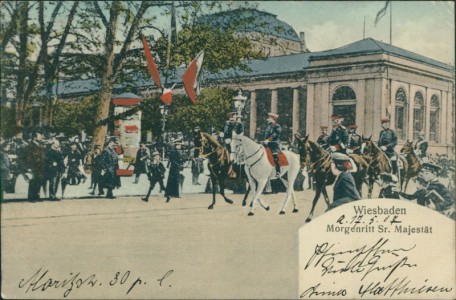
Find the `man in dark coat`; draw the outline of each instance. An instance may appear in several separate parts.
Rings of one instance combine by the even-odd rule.
[[[328,144],[328,137],[329,139],[328,130],[328,126],[320,126],[321,132],[321,133],[317,140],[317,144],[318,144],[326,150],[327,150]]]
[[[145,173],[147,173],[146,160],[151,158],[150,157],[150,151],[146,146],[144,142],[140,142],[140,147],[137,152],[136,155],[135,166],[134,164],[135,179],[134,183],[137,184],[139,181],[140,174]]]
[[[353,125],[348,126],[348,139],[347,148],[346,150],[347,154],[356,154],[361,155],[361,153],[362,139],[360,135],[356,133],[357,125],[355,124],[351,124]]]
[[[79,149],[78,150],[78,145],[76,142],[72,142],[70,148],[71,146],[70,152],[69,152],[67,157],[68,163],[67,168],[68,166],[68,176],[69,184],[72,185],[78,185],[82,182],[85,182],[86,178],[86,177],[81,170],[83,160],[83,156]]]
[[[276,178],[280,178],[280,168],[278,154],[281,153],[280,144],[280,139],[282,130],[280,125],[277,123],[278,115],[270,112],[267,119],[268,125],[265,130],[264,140],[262,144],[270,149],[274,160],[276,172]]]
[[[49,182],[49,195],[51,200],[61,200],[56,196],[59,185],[60,180],[65,170],[64,159],[62,152],[60,148],[60,142],[55,138],[52,142],[51,146],[46,152],[46,175]]]
[[[199,126],[196,126],[193,131],[194,152],[194,158],[198,158],[201,152],[202,144],[202,138],[201,131]]]
[[[386,156],[391,160],[393,171],[394,174],[398,174],[398,168],[397,161],[398,157],[396,152],[395,152],[394,148],[397,144],[397,137],[394,131],[390,127],[390,122],[389,118],[382,118],[381,121],[382,130],[380,132],[379,136],[378,147],[385,152]]]
[[[148,202],[148,199],[157,182],[158,182],[160,186],[160,190],[165,190],[164,184],[163,181],[165,174],[166,169],[160,160],[160,153],[158,152],[154,152],[153,155],[153,162],[149,157],[146,161],[147,165],[147,173],[150,184],[149,189],[145,198],[141,198],[143,201]]]
[[[28,197],[28,201],[33,202],[40,201],[40,188],[45,185],[45,180],[46,176],[45,171],[45,149],[42,143],[42,134],[39,132],[33,132],[31,141],[26,148],[26,152],[25,163],[27,167],[33,174],[33,178],[29,180]]]
[[[165,192],[166,202],[169,202],[170,198],[179,198],[179,180],[182,163],[180,152],[182,146],[182,142],[179,138],[173,141],[173,147],[169,154],[169,159],[167,167],[169,168],[169,171],[166,188]]]
[[[114,199],[113,192],[114,187],[120,187],[120,179],[115,171],[119,168],[118,157],[117,153],[115,152],[115,148],[117,144],[117,140],[115,138],[111,138],[108,143],[107,147],[103,151],[101,155],[101,173],[103,185],[103,188],[106,188],[107,190],[106,198],[110,199]]]
[[[332,155],[331,170],[334,175],[337,176],[334,186],[333,201],[329,207],[328,210],[332,209],[346,203],[361,199],[361,197],[356,187],[353,176],[351,175],[350,170],[351,168],[350,159],[347,155],[340,153],[333,153]]]
[[[332,153],[336,152],[345,154],[346,153],[346,149],[348,142],[348,133],[346,129],[342,124],[343,118],[339,115],[331,115],[333,129],[328,139],[328,147]]]

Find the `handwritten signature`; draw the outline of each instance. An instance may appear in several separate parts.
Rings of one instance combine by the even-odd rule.
[[[137,277],[132,277],[130,271],[123,272],[116,272],[107,282],[107,284],[103,284],[103,281],[95,274],[91,274],[87,276],[81,274],[81,272],[74,273],[70,273],[67,278],[56,278],[50,275],[50,270],[39,268],[33,275],[26,279],[22,278],[17,286],[21,289],[25,289],[25,293],[32,292],[44,292],[51,288],[60,289],[64,289],[63,296],[66,298],[74,289],[87,288],[96,288],[102,286],[107,286],[111,287],[124,285],[129,287],[125,294],[129,294],[136,286],[148,284],[147,282],[139,276]],[[173,274],[174,270],[169,270],[164,275],[159,277],[157,280],[159,286],[163,286],[165,280]]]
[[[326,242],[322,244],[317,244],[313,254],[308,261],[304,269],[311,267],[317,268],[321,268],[322,273],[322,277],[328,274],[343,273],[347,272],[354,273],[359,273],[363,274],[361,280],[365,279],[371,272],[386,272],[385,281],[398,269],[406,267],[409,268],[414,268],[418,265],[409,262],[409,257],[405,255],[416,247],[416,244],[409,248],[387,249],[388,239],[380,238],[373,246],[365,245],[355,249],[345,250],[337,250],[335,244],[330,244]]]

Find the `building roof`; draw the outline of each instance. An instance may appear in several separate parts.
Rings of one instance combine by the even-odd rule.
[[[450,71],[454,70],[453,66],[429,58],[370,38],[367,38],[339,48],[325,51],[315,52],[299,53],[272,57],[262,60],[253,60],[247,63],[251,70],[250,72],[237,70],[228,70],[222,71],[217,74],[204,74],[204,80],[213,81],[223,79],[228,79],[236,77],[265,76],[277,74],[282,74],[293,73],[306,70],[309,66],[310,61],[315,60],[341,56],[362,55],[376,53],[387,53],[413,60]],[[92,93],[98,91],[100,87],[100,80],[96,79],[90,79],[88,80],[81,80],[59,83],[58,95],[67,94],[83,94]],[[154,84],[150,78],[147,79],[139,78],[135,80],[135,87],[142,88],[153,87]],[[181,83],[181,76],[186,68],[176,69],[175,75],[168,79],[169,84]],[[113,88],[119,91],[122,89],[122,85],[117,85]]]
[[[223,29],[227,29],[229,25],[236,24],[240,24],[240,26],[236,28],[236,31],[241,32],[258,32],[298,42],[300,42],[300,38],[292,27],[288,24],[278,19],[277,20],[277,15],[251,8],[241,8],[239,9],[231,10],[204,16],[199,19],[198,22],[204,24],[209,24],[214,27],[220,26]]]
[[[335,56],[355,55],[357,54],[361,55],[371,53],[388,53],[397,56],[413,60],[431,65],[442,68],[448,70],[452,70],[453,66],[449,65],[427,57],[401,48],[375,40],[371,38],[367,38],[335,49],[320,52],[316,52],[312,55],[311,60],[314,59],[325,58]]]

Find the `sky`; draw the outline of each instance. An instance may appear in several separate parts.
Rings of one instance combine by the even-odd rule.
[[[319,51],[332,49],[352,43],[363,38],[363,24],[365,16],[365,37],[389,43],[390,37],[390,11],[389,7],[386,14],[375,27],[374,22],[378,11],[385,6],[386,1],[256,1],[259,9],[275,14],[277,18],[291,25],[299,35],[301,31],[305,32],[306,44],[310,51]],[[392,45],[447,63],[454,65],[455,55],[455,27],[454,2],[450,1],[391,1],[392,5]]]

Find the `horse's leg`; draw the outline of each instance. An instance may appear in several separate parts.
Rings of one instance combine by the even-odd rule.
[[[330,206],[330,204],[329,197],[327,192],[326,187],[324,184],[322,188],[322,193],[325,201],[328,207]]]
[[[308,217],[307,216],[306,222],[310,222],[311,221],[313,216],[314,210],[319,199],[320,195],[322,191],[322,187],[324,183],[319,180],[316,181],[315,196],[313,200],[311,210]]]
[[[292,200],[294,205],[293,211],[295,214],[298,210],[296,208],[296,204],[294,198],[294,190],[292,185],[290,185],[288,181],[282,178],[281,179],[281,180],[284,184],[287,190],[287,192],[285,200],[279,213],[280,214],[285,214],[285,208],[290,198],[294,199]]]
[[[258,200],[268,180],[267,177],[266,179],[258,180],[254,196],[253,195],[251,210],[248,215],[251,216],[253,216],[254,215],[255,201]]]
[[[246,200],[251,190],[251,187],[250,182],[247,190],[245,194],[242,202],[242,206],[245,206],[246,204]]]
[[[210,175],[210,177],[212,185],[212,191],[213,199],[212,204],[207,208],[209,209],[213,209],[214,206],[216,201],[215,202],[216,194],[216,177],[211,170]]]
[[[224,189],[225,189],[225,185],[224,180],[223,178],[219,178],[218,182],[219,180],[220,193],[224,198],[225,201],[230,204],[233,204],[233,201],[225,196]]]

